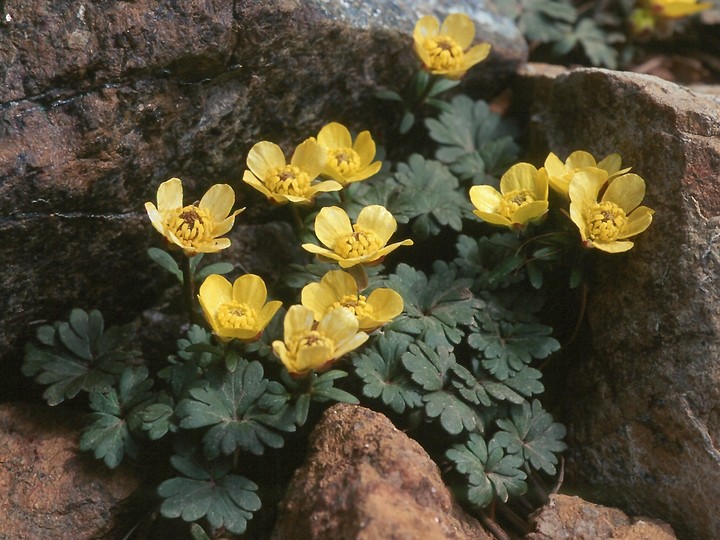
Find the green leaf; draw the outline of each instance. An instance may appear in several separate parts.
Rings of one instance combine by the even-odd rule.
[[[21,369],[24,374],[35,378],[37,382],[48,387],[43,394],[49,405],[56,405],[67,399],[72,399],[81,391],[107,391],[116,381],[125,364],[135,360],[140,354],[130,348],[135,340],[132,326],[112,327],[105,331],[102,315],[95,310],[88,313],[79,309],[75,309],[70,313],[69,322],[56,321],[53,326],[47,325],[41,326],[37,331],[37,343],[28,343],[25,350],[25,358]]]
[[[493,404],[505,401],[516,404],[525,403],[525,398],[542,392],[544,388],[540,380],[542,373],[536,369],[525,366],[518,372],[502,381],[497,380],[478,366],[474,365],[475,375],[463,367],[458,365],[453,369],[457,377],[452,384],[458,389],[458,393],[468,402],[475,405],[480,404],[487,407]],[[475,359],[472,364],[477,364]]]
[[[132,456],[136,455],[137,449],[128,428],[127,421],[113,414],[97,412],[91,414],[92,424],[85,429],[80,439],[79,448],[84,451],[92,450],[96,459],[102,459],[109,468],[114,468],[118,466],[126,453]],[[111,399],[118,400],[113,389],[106,395]]]
[[[527,476],[520,468],[523,463],[521,458],[515,455],[506,455],[500,445],[493,439],[487,444],[479,434],[471,433],[466,443],[453,445],[446,453],[447,458],[454,463],[456,470],[467,476],[469,485],[468,496],[470,502],[481,507],[489,505],[495,495],[503,502],[507,502],[509,496],[521,495],[528,489],[525,480]]]
[[[183,281],[183,274],[174,258],[167,252],[158,248],[152,247],[147,250],[147,252],[150,258],[157,264],[173,275],[182,283]]]
[[[261,507],[261,502],[256,493],[258,486],[243,476],[227,473],[229,467],[207,467],[191,462],[188,458],[173,456],[172,463],[181,473],[192,472],[191,477],[176,477],[163,481],[158,488],[158,493],[164,500],[159,511],[166,518],[181,518],[188,523],[205,517],[213,529],[224,528],[231,533],[242,534],[247,529],[247,523]]]
[[[404,334],[385,330],[370,346],[353,355],[352,360],[356,373],[364,383],[363,390],[364,395],[371,398],[378,398],[397,413],[402,413],[407,409],[418,408],[422,403],[421,396],[414,388],[401,362],[401,357],[407,350],[411,338]]]
[[[472,324],[474,315],[480,304],[470,290],[471,280],[457,277],[455,266],[437,260],[433,266],[433,273],[429,278],[422,272],[402,263],[397,266],[395,274],[390,275],[387,280],[387,285],[398,292],[404,298],[405,312],[388,325],[387,329],[415,335],[417,339],[423,341],[431,347],[450,347],[460,342],[464,332],[459,327]]]
[[[200,525],[196,523],[192,523],[190,530],[191,535],[193,540],[212,540]]]
[[[177,432],[177,426],[173,420],[174,410],[172,404],[168,402],[158,402],[149,404],[138,413],[142,424],[142,429],[146,431],[150,440],[156,440],[161,438],[169,432]]]
[[[460,276],[473,278],[473,289],[489,291],[514,286],[523,281],[524,277],[521,272],[513,272],[517,265],[513,262],[514,268],[509,268],[506,261],[510,260],[515,261],[520,242],[517,236],[511,233],[496,233],[488,237],[483,236],[476,239],[463,235],[459,236],[457,242],[458,257],[453,261],[459,270]]]
[[[438,78],[434,80],[428,93],[428,97],[434,97],[438,95],[459,85],[461,81],[444,78]]]
[[[608,43],[608,37],[604,31],[590,18],[585,18],[580,21],[575,30],[578,42],[582,45],[584,51],[593,66],[604,66],[610,69],[616,69],[618,64],[618,51]]]
[[[557,472],[555,466],[558,462],[557,454],[565,450],[566,446],[562,439],[566,433],[565,427],[559,423],[553,422],[552,416],[543,409],[539,401],[534,400],[531,405],[526,402],[511,409],[511,418],[498,419],[497,423],[501,430],[493,437],[508,453],[519,455],[534,468],[553,475]]]
[[[397,92],[388,90],[379,90],[374,93],[375,97],[379,99],[386,100],[402,102],[402,98]]]
[[[415,115],[411,112],[406,110],[404,113],[399,126],[399,132],[402,134],[406,134],[413,126],[415,122]]]
[[[189,397],[182,400],[176,409],[176,413],[180,419],[180,428],[191,429],[210,427],[203,436],[203,446],[205,455],[211,460],[223,455],[229,455],[237,448],[259,455],[264,452],[265,447],[280,448],[285,442],[280,432],[290,432],[295,430],[295,426],[290,415],[277,413],[269,414],[259,405],[268,387],[269,381],[263,377],[263,369],[260,363],[240,359],[236,371],[231,373],[223,369],[207,374],[211,378],[205,386],[188,389]]]
[[[198,284],[209,276],[213,274],[217,274],[222,275],[227,274],[233,271],[235,267],[232,263],[224,262],[217,262],[204,267],[195,273],[195,279]]]

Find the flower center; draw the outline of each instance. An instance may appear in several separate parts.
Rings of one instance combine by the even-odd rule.
[[[297,351],[304,348],[311,347],[325,347],[330,351],[334,351],[334,345],[333,341],[325,336],[321,333],[315,330],[313,330],[301,336],[297,342],[295,349]]]
[[[291,165],[285,165],[285,166],[272,169],[265,179],[265,184],[269,191],[276,194],[297,196],[304,197],[310,185],[311,180],[306,172],[298,167]]]
[[[504,217],[508,219],[512,219],[512,215],[520,208],[530,203],[536,201],[530,190],[523,189],[521,190],[514,190],[504,195],[500,205],[499,213]]]
[[[209,212],[205,209],[191,205],[167,212],[165,216],[165,223],[166,229],[170,231],[179,239],[192,245],[199,244],[208,238],[212,238],[212,234],[215,224]]]
[[[334,149],[329,152],[328,165],[343,176],[355,173],[360,167],[360,158],[356,151],[351,148],[345,147]]]
[[[358,229],[357,224],[353,226],[355,232],[345,237],[338,239],[334,247],[334,251],[341,256],[346,259],[364,256],[374,253],[382,247],[382,243],[377,235],[374,231]]]
[[[350,309],[357,318],[366,317],[372,317],[374,309],[369,303],[368,305],[366,296],[362,295],[344,295],[342,300],[336,302],[332,305],[332,309],[343,307]]]
[[[586,219],[588,226],[588,236],[592,241],[611,242],[617,240],[627,223],[627,218],[625,213],[617,204],[608,201],[599,203],[592,206],[588,210]]]
[[[430,63],[429,68],[435,70],[451,70],[456,69],[462,66],[464,58],[464,53],[455,40],[448,36],[440,36],[426,38],[423,44],[430,57]]]
[[[222,328],[253,328],[256,324],[256,311],[245,304],[234,301],[222,304],[218,309],[217,318],[219,323]]]

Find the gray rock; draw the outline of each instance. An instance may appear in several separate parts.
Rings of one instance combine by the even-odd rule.
[[[587,308],[592,353],[571,359],[565,400],[570,452],[567,466],[569,482],[593,500],[619,506],[631,513],[654,516],[670,523],[680,538],[720,538],[720,518],[717,511],[720,495],[720,395],[720,218],[720,104],[717,100],[650,76],[582,68],[568,73],[545,75],[536,65],[519,82],[533,97],[534,155],[543,156],[549,149],[564,158],[573,150],[584,149],[599,157],[619,151],[624,163],[644,178],[647,185],[646,205],[656,210],[652,226],[638,238],[635,247],[629,253],[597,257]]]

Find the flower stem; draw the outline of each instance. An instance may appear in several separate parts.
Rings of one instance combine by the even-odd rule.
[[[296,204],[291,203],[291,211],[293,218],[295,222],[296,230],[299,237],[305,229],[305,225]]]
[[[190,324],[198,324],[197,316],[194,308],[195,300],[195,286],[194,277],[191,265],[191,261],[192,257],[187,256],[183,256],[182,259],[183,285],[183,297]]]
[[[358,292],[361,292],[367,288],[369,283],[369,279],[366,271],[364,266],[360,264],[347,268],[348,274],[349,272],[357,284]]]

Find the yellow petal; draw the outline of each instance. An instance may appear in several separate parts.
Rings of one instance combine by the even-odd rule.
[[[337,299],[333,296],[332,291],[318,283],[310,283],[303,288],[301,292],[301,301],[302,305],[312,310],[314,315],[315,320],[320,320],[326,314]]]
[[[284,336],[286,343],[291,337],[301,335],[311,330],[314,320],[313,312],[309,309],[301,305],[293,305],[288,310],[285,316],[284,323]]]
[[[593,156],[589,153],[585,151],[575,151],[570,154],[567,159],[565,164],[567,169],[571,171],[575,169],[580,169],[586,167],[596,167],[597,165],[595,160]]]
[[[243,181],[259,191],[269,199],[273,199],[275,197],[256,176],[250,171],[246,170],[243,175]]]
[[[367,333],[361,331],[348,336],[343,340],[336,344],[335,353],[335,358],[340,358],[349,352],[356,349],[366,342],[368,338]],[[340,309],[336,309],[335,311],[340,311]]]
[[[164,231],[163,218],[155,206],[155,205],[150,202],[145,202],[145,208],[148,215],[154,228],[160,233],[164,235]]]
[[[543,167],[536,172],[535,180],[534,197],[538,200],[547,200],[548,196],[549,184],[549,180],[547,170]]]
[[[602,198],[603,201],[610,201],[615,203],[619,206],[628,214],[640,204],[645,195],[645,182],[641,177],[633,173],[628,173],[621,176],[617,177],[611,182]]]
[[[483,43],[474,46],[465,52],[464,59],[465,66],[469,68],[482,61],[487,58],[491,50],[491,45],[488,43]]]
[[[378,250],[374,257],[370,257],[370,263],[384,257],[389,253],[395,250],[401,246],[410,246],[414,244],[413,240],[407,239],[402,241],[390,244]]]
[[[440,29],[440,34],[450,36],[459,45],[461,49],[465,50],[471,45],[475,35],[475,26],[473,21],[466,15],[462,13],[452,13],[446,17]]]
[[[380,241],[384,246],[397,229],[397,222],[390,212],[384,207],[380,205],[370,205],[363,208],[358,215],[356,222],[359,229],[364,230],[369,230],[375,232]]]
[[[320,210],[315,220],[315,234],[322,244],[332,249],[338,239],[351,235],[354,231],[349,217],[341,207],[325,207]]]
[[[419,19],[414,28],[413,35],[414,40],[421,43],[428,37],[437,35],[440,27],[439,19],[431,15],[426,15]]]
[[[548,209],[548,200],[542,200],[540,201],[534,201],[522,206],[513,212],[511,222],[518,224],[524,224],[537,219],[544,215]]]
[[[182,183],[179,178],[172,178],[162,183],[158,188],[157,193],[158,210],[162,213],[166,211],[183,207],[183,192]]]
[[[363,169],[360,170],[354,174],[346,178],[344,182],[349,183],[356,182],[364,180],[376,174],[382,167],[382,163],[378,161],[371,164]]]
[[[295,373],[304,373],[312,370],[316,370],[321,368],[335,357],[334,350],[327,346],[319,344],[311,347],[304,347],[298,350],[294,364]]]
[[[211,241],[203,244],[194,248],[186,246],[183,246],[187,254],[188,253],[214,253],[225,249],[231,245],[231,241],[226,238],[216,238]]]
[[[311,185],[308,189],[306,193],[310,199],[320,192],[329,192],[338,191],[342,189],[342,185],[335,181],[331,180],[327,180]]]
[[[232,300],[232,286],[229,281],[222,276],[217,274],[212,274],[205,279],[199,289],[198,299],[207,320],[213,327],[217,326],[214,322],[217,313],[220,306]]]
[[[265,303],[267,296],[267,290],[264,281],[258,276],[254,274],[246,274],[237,278],[233,285],[232,296],[235,301],[246,304],[256,312],[260,311]]]
[[[505,194],[515,190],[528,190],[534,193],[537,173],[537,168],[528,163],[519,163],[512,166],[502,177],[500,183],[500,193]]]
[[[334,270],[326,273],[321,280],[321,284],[332,292],[334,298],[333,302],[343,298],[344,295],[356,295],[358,291],[357,284],[354,278],[349,273],[339,270]]]
[[[352,147],[352,139],[349,130],[342,124],[335,122],[331,122],[323,127],[318,134],[317,138],[317,142],[329,149],[333,149],[347,147]]]
[[[302,244],[302,248],[309,252],[329,259],[336,260],[341,260],[340,256],[333,251],[310,243]]]
[[[621,157],[618,153],[614,153],[607,156],[600,161],[597,165],[597,167],[606,170],[610,176],[616,173],[620,170],[621,164]]]
[[[371,305],[373,309],[374,318],[380,321],[390,321],[401,313],[404,308],[404,304],[402,296],[394,290],[386,288],[380,288],[373,291],[367,299],[367,303]]]
[[[470,200],[477,210],[484,213],[496,213],[500,208],[503,197],[495,188],[485,185],[480,186],[472,186],[469,191]]]
[[[323,317],[318,324],[317,329],[320,333],[332,340],[335,343],[341,343],[358,332],[358,321],[353,312],[346,308],[338,308],[332,310]]]
[[[237,339],[243,341],[248,341],[258,337],[262,329],[254,327],[252,328],[226,328],[219,328],[215,329],[215,334],[225,340]]]
[[[298,167],[306,172],[309,176],[311,181],[318,177],[322,171],[327,161],[327,150],[313,138],[307,139],[296,148],[291,160],[291,164]]]
[[[225,219],[230,212],[234,203],[235,197],[233,189],[227,184],[215,184],[208,190],[202,198],[199,205],[200,207],[208,210],[211,216],[216,223]]]
[[[628,220],[619,237],[621,239],[629,238],[629,237],[634,236],[646,230],[652,222],[654,211],[648,207],[640,206],[634,210],[631,214],[627,216]]]
[[[225,234],[231,230],[234,224],[235,216],[245,210],[245,207],[234,212],[229,216],[217,224],[213,230],[213,234],[216,236],[220,236]]]
[[[263,180],[267,177],[269,172],[275,168],[282,167],[286,164],[285,156],[282,150],[277,144],[267,141],[261,141],[253,146],[249,152],[246,161],[249,168],[259,179]]]
[[[607,243],[597,242],[592,242],[593,247],[609,253],[618,253],[627,251],[633,247],[634,243],[630,241],[616,241]]]
[[[496,225],[505,226],[511,228],[513,227],[513,223],[502,215],[495,213],[479,211],[480,210],[474,210],[473,213],[484,221],[488,223]]]
[[[607,173],[601,169],[593,168],[589,168],[578,172],[573,175],[569,185],[568,193],[572,204],[577,204],[583,210],[588,207],[597,203],[598,193],[605,182],[607,178]]]
[[[376,153],[376,146],[371,136],[369,131],[362,131],[357,137],[352,147],[358,155],[360,159],[360,167],[364,168],[368,166],[374,158]]]
[[[580,204],[571,202],[569,208],[570,215],[571,219],[578,229],[580,233],[581,237],[583,241],[587,240],[587,224],[584,213],[584,208]]]
[[[259,312],[257,312],[257,325],[259,330],[264,329],[269,323],[276,313],[282,306],[282,301],[270,301],[261,308]]]
[[[544,163],[545,168],[548,172],[550,178],[556,177],[561,177],[565,175],[567,171],[564,163],[552,152],[548,154],[548,155]]]

